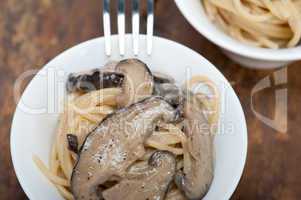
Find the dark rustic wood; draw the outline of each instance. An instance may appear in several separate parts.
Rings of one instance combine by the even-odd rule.
[[[246,116],[249,133],[248,155],[244,173],[237,189],[231,199],[268,199],[294,200],[301,199],[301,174],[300,170],[301,162],[301,141],[300,126],[301,122],[300,105],[301,80],[299,76],[301,72],[301,62],[294,63],[287,67],[288,83],[281,86],[288,89],[288,129],[287,134],[281,134],[267,126],[257,119],[251,110],[250,103],[250,92],[258,81],[267,76],[272,75],[275,70],[261,71],[243,68],[231,61],[214,45],[199,34],[187,23],[174,4],[172,0],[156,1],[155,12],[156,10],[155,29],[156,34],[179,42],[193,49],[203,55],[219,68],[222,73],[234,84],[234,88],[242,103]],[[102,28],[100,21],[101,0],[77,0],[69,1],[65,0],[0,0],[0,105],[0,199],[27,199],[17,180],[12,165],[9,147],[10,127],[15,105],[13,98],[13,84],[17,77],[23,72],[30,69],[38,69],[57,54],[74,45],[89,39],[102,35]],[[259,93],[255,98],[255,107],[257,111],[271,117],[274,113],[274,87]],[[146,27],[144,22],[141,27]],[[112,27],[115,32],[116,27]]]

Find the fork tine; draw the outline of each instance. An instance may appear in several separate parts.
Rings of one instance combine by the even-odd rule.
[[[104,31],[105,45],[105,52],[107,56],[110,56],[111,54],[111,35],[110,18],[110,0],[103,0],[103,27]]]
[[[133,49],[134,55],[138,55],[139,51],[139,33],[140,29],[139,28],[140,22],[139,5],[139,0],[133,0],[132,11],[132,29],[133,45]]]
[[[125,0],[119,0],[118,3],[118,17],[117,21],[118,25],[119,45],[120,56],[121,55],[123,56],[125,53]]]
[[[153,34],[154,18],[154,1],[152,0],[147,0],[147,54],[150,55],[152,51],[152,40]]]

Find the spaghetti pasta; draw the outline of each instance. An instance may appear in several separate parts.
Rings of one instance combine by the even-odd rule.
[[[297,46],[301,38],[301,8],[299,0],[283,0],[279,1],[263,0],[204,0],[204,7],[209,19],[222,29],[222,30],[241,42],[255,46],[275,49],[282,48],[287,48]]]
[[[82,145],[84,139],[90,131],[94,129],[101,120],[107,115],[113,112],[117,109],[116,102],[116,98],[121,92],[121,88],[109,88],[92,91],[84,94],[73,95],[65,102],[64,111],[60,117],[55,139],[51,151],[49,166],[48,169],[36,155],[33,159],[37,166],[41,171],[57,188],[59,192],[65,199],[72,200],[73,198],[70,187],[70,181],[73,168],[77,159],[77,155],[68,149],[67,134],[71,133],[77,136],[79,145]],[[146,140],[145,145],[146,153],[139,161],[146,161],[156,149],[163,150],[167,150],[173,153],[177,156],[177,168],[189,168],[190,164],[189,154],[187,142],[187,137],[182,130],[183,124],[179,123],[177,124],[158,124],[159,130],[154,131],[152,135]],[[207,98],[205,94],[198,93],[201,103],[209,110],[213,110],[214,111],[209,120],[210,124],[216,123],[218,116],[219,95],[216,86],[209,79],[204,76],[196,76],[186,83],[185,87],[189,90],[193,90],[193,86],[200,84],[206,84],[212,90],[212,94],[214,97]],[[171,196],[181,196],[179,191],[176,188]]]

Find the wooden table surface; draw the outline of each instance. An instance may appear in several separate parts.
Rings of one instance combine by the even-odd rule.
[[[240,99],[246,116],[249,142],[247,160],[242,178],[234,194],[232,199],[269,199],[294,200],[301,199],[301,133],[300,129],[301,119],[300,111],[301,73],[300,62],[295,63],[283,69],[282,73],[287,72],[287,83],[279,86],[269,88],[255,94],[253,103],[256,111],[273,119],[275,112],[275,89],[287,88],[288,96],[288,131],[284,134],[276,131],[263,123],[256,117],[251,109],[251,89],[262,79],[269,76],[271,77],[276,70],[262,71],[246,69],[231,61],[214,45],[195,31],[186,21],[175,5],[172,0],[157,0],[155,8],[155,34],[181,43],[200,53],[213,63],[233,84],[234,88]],[[11,123],[16,104],[13,99],[13,88],[14,82],[19,75],[27,70],[40,68],[48,61],[62,51],[78,43],[103,35],[100,19],[101,0],[75,0],[71,1],[65,0],[0,0],[0,106],[0,199],[27,199],[16,178],[11,160],[9,140]],[[116,26],[112,29],[116,34]],[[144,22],[141,27],[146,27]]]

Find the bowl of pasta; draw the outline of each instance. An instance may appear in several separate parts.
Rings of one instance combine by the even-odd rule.
[[[280,67],[297,60],[301,60],[301,48],[300,44],[301,32],[301,2],[296,0],[282,1],[250,0],[227,0],[223,1],[215,0],[186,0],[188,1],[175,0],[176,4],[189,23],[200,33],[212,42],[221,47],[226,55],[235,61],[243,65],[251,68],[266,69]]]
[[[20,99],[14,115],[11,131],[11,153],[16,174],[21,185],[30,200],[43,199],[47,200],[60,199],[170,199],[229,199],[237,186],[243,171],[247,152],[247,130],[244,114],[238,98],[229,83],[221,73],[203,57],[185,46],[163,38],[154,37],[153,52],[151,57],[142,51],[138,56],[134,56],[129,49],[124,57],[117,55],[118,37],[112,36],[112,46],[115,53],[110,58],[106,56],[104,50],[104,38],[98,38],[85,42],[63,52],[43,67],[28,85]],[[132,43],[130,35],[126,35],[126,46],[130,47]],[[141,49],[145,49],[145,36],[141,36]]]

